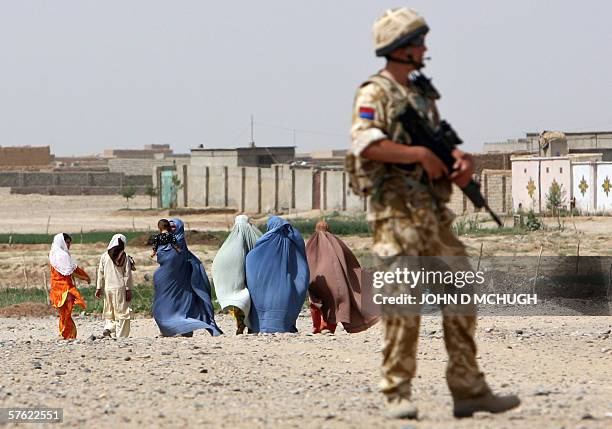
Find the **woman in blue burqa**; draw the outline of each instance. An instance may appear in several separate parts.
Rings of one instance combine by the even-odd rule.
[[[285,220],[273,215],[267,222],[267,232],[257,241],[255,246],[247,255],[246,264],[247,287],[251,296],[252,303],[249,315],[250,327],[253,332],[273,333],[278,332],[297,332],[296,321],[304,303],[309,283],[309,271],[306,257],[304,240],[298,230],[294,228]]]
[[[180,252],[169,244],[158,247],[157,260],[160,266],[154,273],[154,282],[155,294],[153,306],[153,316],[163,336],[173,336],[177,335],[192,336],[194,330],[205,329],[213,336],[222,334],[214,319],[214,311],[211,298],[211,287],[202,262],[195,255],[189,251],[185,238],[184,225],[180,219],[172,219],[171,222]]]

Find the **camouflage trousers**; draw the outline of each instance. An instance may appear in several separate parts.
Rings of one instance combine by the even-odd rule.
[[[373,251],[381,260],[383,269],[392,270],[396,260],[404,256],[467,256],[465,248],[451,230],[452,215],[447,212],[437,216],[432,212],[427,210],[412,217],[378,220],[373,223],[374,236]],[[449,389],[455,399],[461,399],[478,396],[488,391],[488,387],[476,361],[476,345],[474,339],[476,324],[475,309],[465,312],[465,305],[458,304],[453,306],[463,308],[460,312],[450,304],[442,307],[444,339],[448,355],[446,378]],[[389,400],[398,397],[411,398],[411,382],[415,375],[417,344],[419,336],[420,314],[385,314],[383,309],[384,343],[383,347],[382,378],[379,389]]]

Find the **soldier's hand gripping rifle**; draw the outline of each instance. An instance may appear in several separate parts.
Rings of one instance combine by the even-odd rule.
[[[448,122],[442,120],[438,128],[434,130],[427,121],[408,103],[406,109],[397,116],[402,124],[405,131],[410,135],[413,145],[423,146],[432,151],[444,164],[448,169],[449,173],[453,171],[456,160],[452,154],[453,150],[463,142]],[[498,216],[492,211],[480,190],[480,185],[472,179],[465,187],[461,188],[463,192],[477,208],[485,208],[497,224],[501,227],[502,223]],[[425,76],[419,73],[412,79],[412,83],[426,96],[431,96],[435,98],[439,98],[438,93]],[[410,169],[410,165],[403,165],[402,168]]]

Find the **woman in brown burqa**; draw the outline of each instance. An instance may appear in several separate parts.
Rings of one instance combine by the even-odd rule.
[[[338,322],[342,324],[347,333],[356,333],[367,329],[375,324],[379,319],[378,315],[366,314],[361,299],[361,268],[358,260],[346,244],[330,232],[328,224],[323,220],[317,223],[315,232],[306,245],[306,250],[310,274],[309,297],[311,313],[313,321],[313,334],[326,330],[334,333]]]

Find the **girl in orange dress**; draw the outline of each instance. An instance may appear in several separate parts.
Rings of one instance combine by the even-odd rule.
[[[72,239],[68,234],[60,233],[55,236],[53,242],[49,257],[51,269],[51,279],[50,300],[52,305],[58,309],[59,315],[59,327],[60,335],[65,339],[74,339],[77,335],[77,331],[76,326],[71,316],[74,304],[81,306],[84,310],[86,307],[86,303],[75,286],[73,281],[73,277],[83,280],[90,284],[90,278],[84,270],[77,266],[69,251]]]

